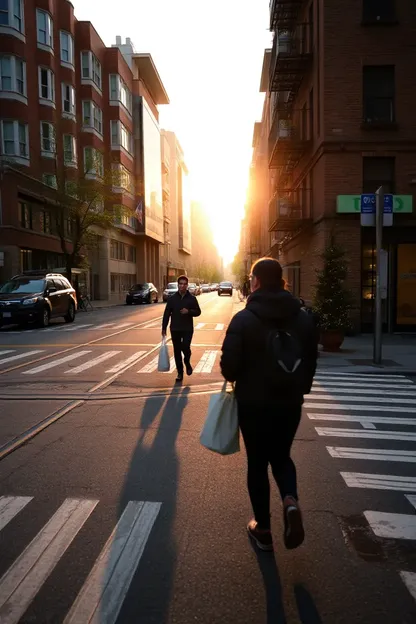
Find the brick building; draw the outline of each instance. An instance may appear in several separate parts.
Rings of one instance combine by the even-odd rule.
[[[360,193],[373,192],[381,185],[394,196],[394,225],[385,228],[383,245],[388,257],[387,297],[383,302],[384,329],[391,331],[416,330],[416,221],[412,212],[416,180],[416,117],[414,113],[416,82],[411,78],[416,64],[416,4],[410,0],[336,0],[273,0],[270,4],[270,28],[273,33],[273,48],[265,52],[261,91],[267,91],[261,129],[268,134],[269,206],[261,208],[268,211],[270,237],[268,249],[263,241],[260,255],[271,251],[280,258],[293,291],[307,299],[311,299],[321,252],[332,231],[345,249],[349,260],[349,285],[355,301],[354,320],[357,329],[370,330],[372,325],[375,288],[375,229],[360,227]]]
[[[0,112],[1,159],[0,282],[21,270],[44,268],[56,270],[66,266],[60,242],[54,227],[54,195],[58,177],[71,179],[81,175],[95,163],[94,175],[99,178],[109,171],[114,177],[111,192],[106,201],[119,207],[120,221],[109,230],[96,232],[99,244],[90,253],[90,268],[81,278],[94,299],[122,300],[126,289],[138,280],[160,284],[159,247],[163,240],[163,217],[160,162],[160,140],[157,105],[170,102],[150,55],[136,55],[129,40],[123,45],[119,37],[114,47],[106,47],[90,22],[77,22],[71,3],[66,0],[0,0]],[[158,175],[160,183],[151,191],[147,180]]]

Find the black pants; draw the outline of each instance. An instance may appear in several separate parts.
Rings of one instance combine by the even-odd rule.
[[[255,517],[260,529],[270,529],[270,487],[268,473],[269,464],[283,500],[288,495],[298,498],[296,469],[293,461],[290,456],[291,447],[300,422],[302,409],[300,405],[281,407],[275,405],[262,406],[254,404],[238,404],[240,427],[246,448],[248,465],[247,482],[249,494]]]
[[[191,351],[191,347],[190,349],[193,333],[193,331],[178,331],[172,330],[171,334],[174,351],[174,355],[176,367],[178,373],[183,373],[184,368],[182,360],[182,354],[183,352],[185,366],[190,365]]]

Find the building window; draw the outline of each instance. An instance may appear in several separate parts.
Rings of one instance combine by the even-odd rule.
[[[77,161],[76,140],[75,136],[69,135],[63,135],[64,155],[64,160],[65,164],[70,165],[76,165]]]
[[[382,185],[385,193],[395,193],[395,157],[363,157],[363,193],[374,193]]]
[[[102,112],[100,108],[92,101],[83,101],[83,126],[93,128],[101,135],[103,134],[102,127]]]
[[[43,183],[48,186],[55,189],[57,188],[57,178],[55,174],[43,174]]]
[[[1,122],[2,138],[2,155],[18,158],[29,159],[28,125],[17,121],[8,121],[4,120]]]
[[[37,23],[37,42],[43,46],[45,46],[48,48],[53,48],[53,22],[50,14],[42,10],[37,9],[36,13]]]
[[[381,23],[392,22],[396,20],[396,13],[395,0],[363,0],[362,6],[363,14],[363,23]]]
[[[19,202],[20,218],[20,223],[22,228],[28,229],[32,229],[32,211],[30,205],[25,202]]]
[[[40,126],[41,128],[41,144],[42,156],[49,157],[54,157],[55,153],[55,130],[53,124],[46,122],[41,122]]]
[[[110,244],[110,259],[116,260],[120,260],[130,262],[136,262],[136,248],[132,246],[116,240],[111,239]]]
[[[368,124],[391,123],[395,123],[395,68],[393,64],[386,66],[363,66],[363,114],[364,122]]]
[[[74,44],[73,37],[69,33],[64,31],[60,31],[60,47],[61,61],[72,66],[74,65]]]
[[[72,117],[75,117],[76,112],[75,95],[75,90],[73,86],[69,84],[62,83],[62,102],[63,112]]]
[[[110,77],[110,102],[121,103],[127,110],[132,115],[132,94],[126,84],[123,80],[120,75],[116,74],[112,74]]]
[[[133,177],[129,170],[121,164],[117,163],[118,164],[113,164],[113,192],[119,192],[122,190],[124,190],[131,194],[135,193],[134,192],[134,188]]]
[[[26,98],[27,94],[26,67],[26,63],[20,58],[13,56],[2,56],[0,59],[0,91],[5,92],[11,92],[16,93]]]
[[[111,123],[111,142],[112,148],[118,149],[122,148],[130,154],[134,153],[133,152],[133,139],[132,135],[123,124],[119,121],[112,120]]]
[[[101,91],[101,65],[95,55],[90,51],[81,51],[81,57],[82,79],[85,80],[91,80]]]
[[[84,169],[85,173],[94,177],[104,177],[104,165],[103,154],[94,148],[92,147],[84,147]]]
[[[50,234],[51,232],[51,216],[49,212],[47,211],[41,211],[40,216],[40,220],[41,230],[43,233]]]
[[[22,34],[24,29],[23,16],[23,0],[0,0],[0,26],[8,26],[16,30]]]
[[[49,69],[43,67],[39,67],[39,98],[44,101],[41,103],[46,103],[45,100],[53,104],[55,101],[54,78],[53,72]]]

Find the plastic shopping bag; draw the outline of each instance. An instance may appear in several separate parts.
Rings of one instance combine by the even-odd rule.
[[[163,337],[159,353],[158,364],[158,372],[169,372],[170,368],[170,360],[167,346],[165,337]]]
[[[202,431],[200,437],[201,444],[212,451],[224,455],[231,455],[240,451],[237,403],[233,392],[227,392],[226,388],[227,382],[225,382],[220,393],[211,396],[209,404],[207,417]]]

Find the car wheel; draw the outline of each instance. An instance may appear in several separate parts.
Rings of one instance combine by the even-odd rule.
[[[75,319],[75,306],[73,302],[71,301],[70,301],[67,314],[64,317],[65,322],[68,323],[72,323]]]
[[[45,307],[42,313],[42,316],[40,320],[40,326],[44,328],[48,327],[49,326],[50,318],[50,313],[49,309]]]

